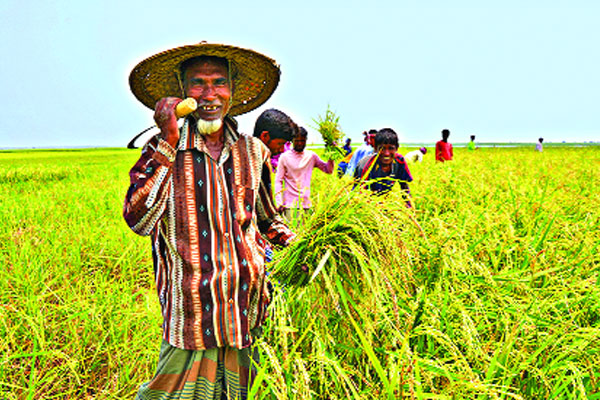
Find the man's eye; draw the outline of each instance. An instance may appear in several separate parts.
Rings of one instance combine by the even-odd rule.
[[[221,78],[216,80],[215,81],[215,85],[223,86],[227,84],[227,79],[223,78]]]

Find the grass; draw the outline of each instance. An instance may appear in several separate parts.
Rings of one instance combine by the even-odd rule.
[[[453,163],[435,164],[428,153],[423,164],[411,165],[414,212],[404,208],[399,192],[393,191],[386,206],[371,198],[347,195],[348,182],[318,172],[313,176],[314,216],[305,226],[320,227],[322,234],[306,245],[312,270],[329,253],[314,281],[303,287],[277,284],[277,272],[294,249],[277,251],[273,278],[276,290],[264,336],[256,343],[263,359],[252,397],[259,399],[396,399],[596,399],[600,398],[600,255],[600,149],[596,147],[574,148],[548,148],[541,154],[518,148],[483,148],[474,152],[458,149]],[[160,343],[160,312],[153,284],[150,243],[129,231],[120,214],[129,171],[140,153],[135,150],[101,149],[64,151],[0,151],[0,377],[0,399],[132,399],[139,385],[153,375]],[[352,230],[351,235],[328,236],[336,224]],[[375,219],[364,227],[355,222],[373,215]]]

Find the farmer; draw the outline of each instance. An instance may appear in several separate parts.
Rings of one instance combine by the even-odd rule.
[[[271,164],[274,171],[277,169],[278,161],[281,153],[292,147],[288,144],[292,139],[293,134],[298,128],[292,119],[282,111],[275,109],[268,109],[259,116],[255,124],[253,136],[259,138],[268,147],[271,152]]]
[[[348,164],[346,169],[345,174],[349,176],[353,176],[357,165],[361,159],[373,153],[373,140],[378,130],[372,129],[368,132],[364,131],[363,134],[365,143],[354,152]]]
[[[293,147],[291,151],[286,152],[281,155],[275,179],[275,186],[276,200],[279,205],[278,210],[285,215],[286,219],[290,222],[295,214],[299,226],[310,210],[311,206],[310,190],[312,173],[313,169],[317,168],[328,174],[332,174],[334,167],[334,163],[332,159],[325,162],[313,151],[309,150],[305,150],[307,137],[307,131],[301,126],[293,137],[292,142]]]
[[[476,146],[474,141],[475,139],[475,135],[471,135],[470,137],[470,141],[467,146],[467,148],[469,151],[473,151],[476,150]]]
[[[345,150],[345,155],[347,156],[352,153],[351,140],[351,138],[346,138],[344,146],[343,147],[344,152]]]
[[[418,162],[422,162],[423,158],[423,157],[427,152],[427,148],[425,147],[421,147],[421,148],[410,152],[406,154],[404,158],[408,162],[414,163]]]
[[[542,144],[544,139],[543,138],[539,138],[537,143],[536,144],[535,150],[539,152],[543,152],[543,144]]]
[[[448,138],[451,132],[447,129],[444,129],[441,131],[442,135],[442,139],[436,143],[436,160],[441,162],[448,161],[452,160],[453,156],[453,151],[452,144],[448,143]]]
[[[375,153],[362,159],[357,166],[354,177],[356,182],[365,182],[368,189],[377,194],[383,194],[388,193],[396,182],[399,182],[401,188],[406,202],[407,207],[412,207],[410,199],[410,193],[408,183],[413,180],[408,168],[407,164],[402,156],[397,152],[398,148],[398,137],[394,130],[389,128],[385,128],[377,132],[374,139]]]
[[[273,60],[251,50],[202,42],[198,44],[171,49],[144,60],[135,67],[130,76],[132,93],[145,105],[155,109],[154,118],[160,130],[144,147],[140,158],[130,172],[131,183],[125,199],[124,218],[134,232],[141,235],[150,235],[157,290],[163,316],[162,339],[156,376],[140,387],[136,399],[213,398],[245,399],[253,377],[250,346],[260,333],[269,299],[264,269],[264,236],[273,243],[286,247],[295,236],[277,214],[270,189],[269,151],[260,140],[238,134],[233,116],[252,110],[267,100],[278,84],[279,69]],[[197,99],[198,108],[185,119],[179,129],[174,107],[186,97]]]

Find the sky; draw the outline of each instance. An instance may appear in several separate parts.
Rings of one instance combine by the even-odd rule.
[[[152,111],[138,102],[129,90],[128,77],[135,64],[162,50],[203,41],[228,44],[252,49],[275,59],[281,68],[281,80],[275,93],[261,108],[237,117],[242,132],[251,134],[258,115],[267,108],[279,108],[309,130],[309,142],[321,142],[312,120],[325,113],[328,106],[338,114],[343,132],[358,143],[364,130],[388,127],[396,130],[402,143],[435,142],[444,128],[451,129],[450,141],[465,142],[474,133],[478,142],[535,142],[541,135],[547,142],[600,140],[600,23],[600,1],[451,1],[319,1],[307,0],[287,6],[281,1],[215,1],[211,2],[137,1],[1,0],[0,5],[0,85],[1,89],[0,148],[25,147],[52,147],[125,146],[134,135],[153,124]]]

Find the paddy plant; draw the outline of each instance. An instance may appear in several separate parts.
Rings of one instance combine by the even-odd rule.
[[[600,255],[600,149],[553,147],[541,154],[519,147],[500,149],[486,148],[471,152],[456,148],[455,162],[438,164],[426,157],[422,164],[411,164],[413,209],[406,209],[400,192],[394,189],[385,199],[353,193],[349,181],[317,172],[313,177],[313,213],[298,231],[298,241],[288,249],[275,249],[275,260],[267,266],[274,286],[268,321],[256,346],[261,358],[251,398],[264,399],[600,399]],[[154,372],[160,339],[160,310],[154,288],[150,243],[130,232],[120,214],[128,182],[127,173],[140,154],[137,150],[93,149],[73,151],[0,152],[0,374],[0,399],[129,399]]]

